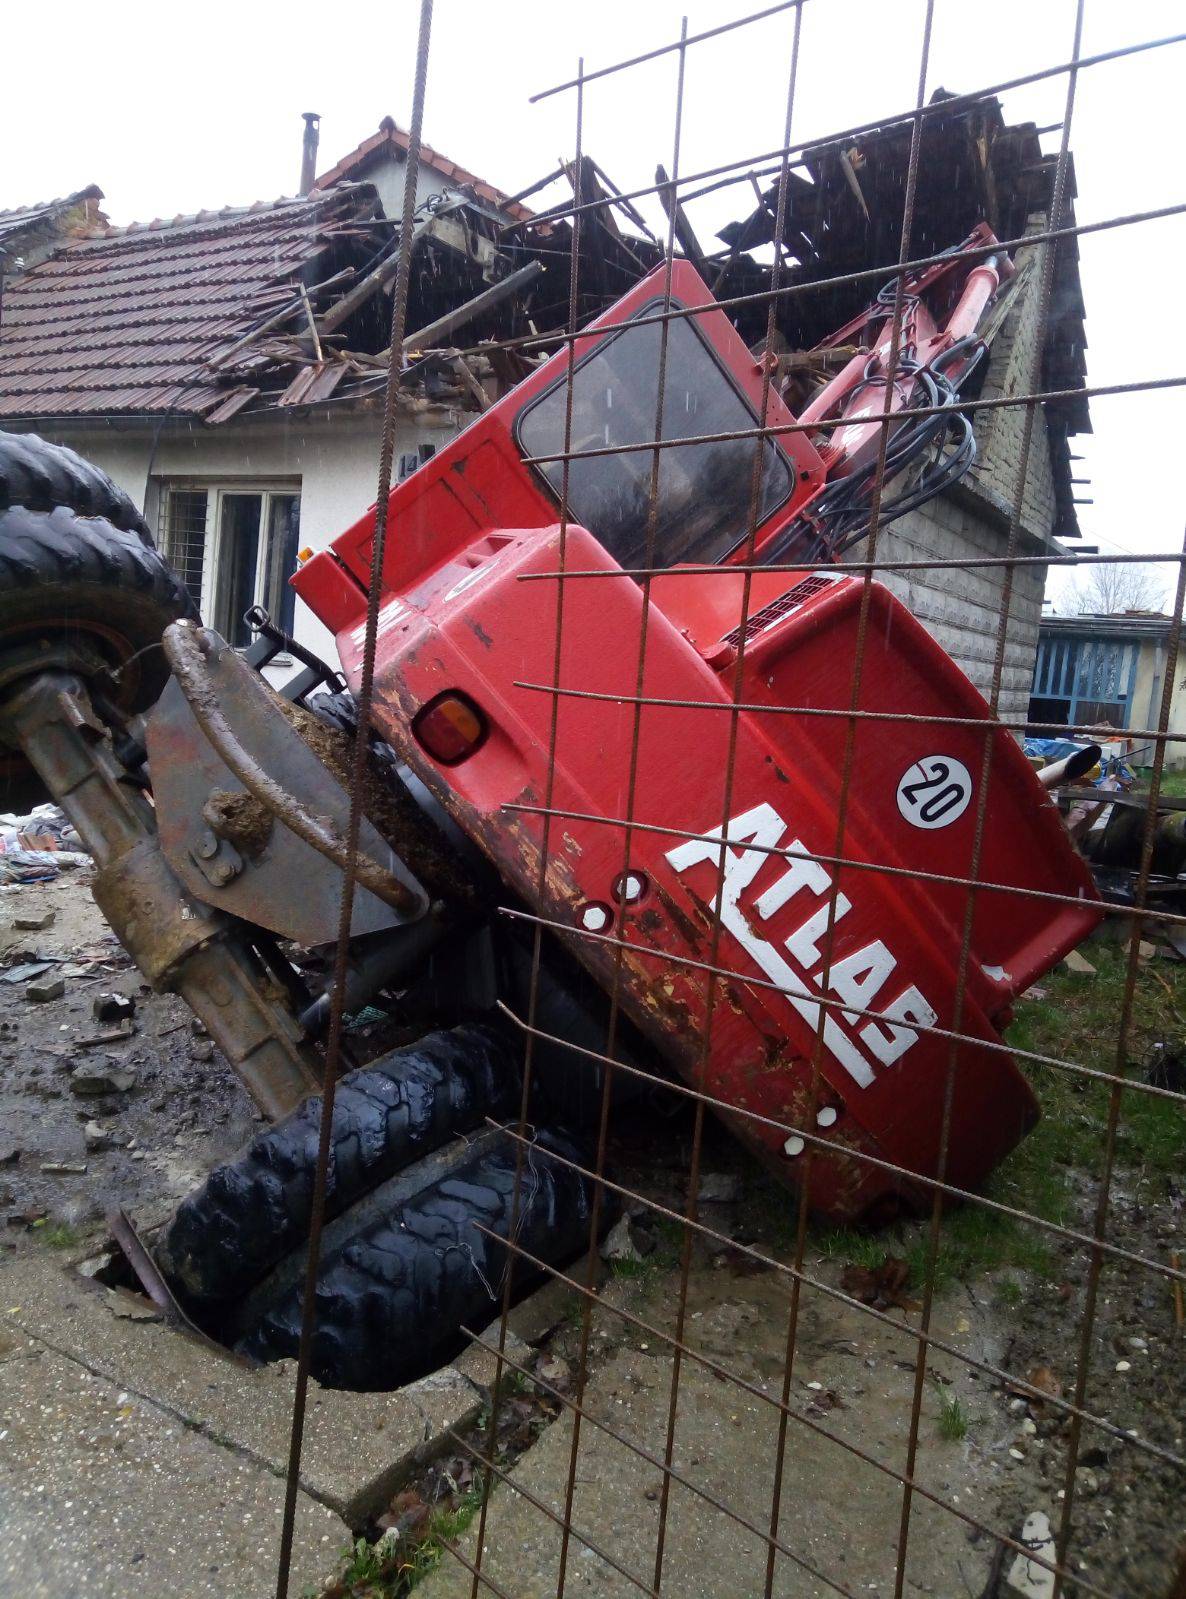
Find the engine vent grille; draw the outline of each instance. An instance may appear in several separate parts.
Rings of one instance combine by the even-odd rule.
[[[832,575],[812,574],[788,591],[749,617],[743,630],[740,626],[724,636],[723,641],[735,650],[741,646],[743,637],[747,644],[760,633],[797,609],[809,599],[837,580]]]

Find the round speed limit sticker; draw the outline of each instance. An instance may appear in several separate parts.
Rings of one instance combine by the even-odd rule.
[[[896,795],[899,812],[908,823],[921,829],[932,830],[948,826],[957,820],[966,810],[972,794],[972,781],[967,766],[953,757],[940,754],[923,756],[909,767],[899,782]]]

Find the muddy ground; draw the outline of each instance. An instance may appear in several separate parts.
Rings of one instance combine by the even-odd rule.
[[[172,996],[150,993],[89,896],[89,872],[73,871],[48,884],[23,885],[0,890],[0,1017],[9,1024],[0,1040],[0,1210],[7,1223],[0,1241],[8,1252],[51,1240],[63,1248],[100,1228],[106,1208],[122,1204],[135,1218],[149,1220],[167,1212],[212,1166],[242,1145],[259,1124],[249,1099],[208,1039],[193,1035],[188,1008]],[[94,1019],[95,996],[111,992],[135,999],[134,1030],[126,1040],[93,1045],[83,1042],[117,1030]],[[29,983],[3,981],[10,972],[41,957],[54,957],[49,970],[32,981],[41,985],[60,977],[66,989],[62,998],[41,1002],[27,998]],[[72,1077],[78,1067],[122,1081],[134,1074],[128,1088],[99,1094],[77,1092]],[[43,930],[18,930],[15,920],[35,920],[52,911],[53,924]],[[86,1127],[95,1122],[107,1147],[87,1149]],[[56,1174],[41,1169],[54,1163],[86,1169]]]
[[[176,999],[149,994],[92,904],[84,871],[0,894],[0,1171],[0,1245],[6,1255],[47,1247],[73,1252],[102,1233],[104,1210],[122,1204],[139,1224],[156,1222],[215,1164],[243,1144],[259,1123],[243,1090]],[[1140,1441],[1181,1456],[1186,1412],[1186,1349],[1169,1282],[1139,1265],[1108,1262],[1101,1278],[1085,1405],[1127,1435],[1117,1438],[1087,1423],[1081,1438],[1069,1565],[1103,1592],[1146,1599],[1168,1596],[1184,1532],[1182,1471],[1142,1449]],[[854,1514],[853,1548],[866,1536],[882,1551],[883,1566],[853,1556],[867,1592],[893,1592],[881,1573],[897,1542],[898,1491],[883,1472],[862,1499],[870,1470],[842,1447],[844,1440],[864,1446],[897,1470],[904,1466],[925,1247],[924,1229],[910,1224],[874,1236],[812,1228],[803,1261],[807,1276],[790,1403],[835,1454],[828,1493],[840,1482]],[[1074,1389],[1090,1261],[1081,1246],[1037,1230],[975,1232],[959,1218],[944,1233],[934,1327],[958,1349],[1070,1398]],[[923,1394],[919,1479],[977,1521],[1015,1536],[1035,1510],[1059,1525],[1070,1430],[1064,1415],[946,1357],[932,1357]],[[685,1338],[690,1347],[774,1394],[782,1383],[791,1279],[734,1247],[698,1239],[692,1250]],[[640,1205],[632,1227],[643,1258],[611,1263],[589,1340],[590,1373],[613,1372],[615,1361],[666,1353],[661,1340],[615,1312],[622,1309],[670,1333],[680,1281],[680,1230]],[[1159,1121],[1143,1143],[1122,1140],[1110,1230],[1113,1243],[1162,1263],[1186,1251],[1181,1129]],[[705,1167],[731,1197],[706,1202],[702,1219],[716,1231],[781,1263],[795,1259],[794,1211],[721,1128],[710,1129]],[[1035,1144],[1011,1197],[1040,1209],[1031,1189],[1035,1165],[1058,1171],[1058,1220],[1070,1228],[1090,1228],[1100,1145],[1099,1101],[1060,1101],[1049,1146]],[[968,1523],[945,1516],[916,1542],[907,1590],[985,1599],[1010,1593],[993,1541]],[[658,1204],[682,1210],[690,1127],[677,1115],[656,1139],[649,1122],[614,1146],[615,1175]],[[581,1302],[576,1297],[537,1332],[532,1359],[571,1393],[581,1341]],[[902,1330],[873,1322],[827,1291],[863,1289],[888,1258],[905,1264],[883,1310]],[[135,998],[134,1030],[125,1041],[87,1043],[111,1028],[93,1017],[94,996],[109,991]],[[38,956],[55,957],[39,984],[60,976],[65,994],[39,1003],[6,973]],[[927,1571],[935,1538],[944,1539],[959,1584],[946,1591]],[[129,1086],[97,1094],[78,1093],[77,1068],[127,1081]],[[564,1424],[563,1408],[552,1406],[531,1424],[529,1443]],[[810,1522],[812,1482],[798,1479],[797,1506]],[[45,930],[17,930],[14,921],[55,914]],[[405,1489],[430,1497],[440,1492],[440,1474]],[[770,1506],[753,1502],[740,1508],[763,1525]]]

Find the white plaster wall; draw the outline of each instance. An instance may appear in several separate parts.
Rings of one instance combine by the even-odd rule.
[[[154,427],[42,427],[42,435],[71,446],[106,471],[142,508],[151,527],[157,527],[157,491],[162,482],[188,479],[197,482],[298,482],[301,489],[301,546],[322,550],[374,503],[377,486],[381,421],[379,415],[311,414],[298,417],[232,422],[216,429],[200,423],[163,429],[157,438]],[[413,452],[422,441],[442,448],[470,417],[438,409],[429,414],[400,417],[394,453]],[[337,658],[332,636],[298,600],[295,616],[295,637],[334,665]],[[282,682],[294,668],[269,670],[271,681]]]
[[[385,216],[397,221],[401,218],[407,166],[406,158],[398,160],[390,155],[374,162],[365,173],[364,181],[372,183],[378,192]],[[445,174],[422,162],[417,173],[416,206],[421,206],[432,195],[457,186]]]

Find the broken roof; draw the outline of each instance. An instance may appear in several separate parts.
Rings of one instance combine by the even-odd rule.
[[[394,155],[398,159],[405,158],[410,145],[410,135],[398,126],[390,116],[385,116],[377,132],[361,142],[357,147],[315,180],[314,189],[324,190],[344,180],[362,179],[382,158]],[[514,220],[525,221],[533,217],[530,209],[509,197],[499,189],[423,142],[420,149],[421,163],[441,173],[460,188],[467,189]]]
[[[5,283],[5,320],[0,332],[0,418],[52,419],[87,415],[199,417],[215,426],[246,410],[258,415],[323,404],[377,404],[386,379],[393,279],[401,225],[382,208],[396,200],[410,137],[386,117],[378,131],[320,177],[309,196],[123,229],[102,228],[58,238],[51,259],[31,260]],[[480,407],[524,376],[556,343],[569,318],[572,200],[536,213],[426,146],[424,165],[442,181],[415,211],[402,403]],[[902,251],[902,217],[913,118],[901,118],[808,148],[790,167],[776,323],[782,351],[806,352],[860,311],[891,276]],[[1055,164],[1033,123],[1009,126],[997,98],[952,97],[938,90],[924,123],[908,256],[944,252],[986,220],[1000,239],[1014,241],[1045,227]],[[576,298],[579,326],[599,314],[664,257],[663,247],[631,200],[587,154],[524,191],[531,195],[557,181],[583,197]],[[1089,430],[1077,242],[1070,236],[1055,247],[1050,315],[1044,340],[1042,386],[1061,395],[1041,407],[1053,476],[1056,537],[1077,536],[1068,435]],[[675,236],[748,343],[764,338],[777,204],[777,165],[751,176],[760,198],[757,209],[720,229],[718,249],[703,249],[684,210],[697,196],[684,195],[675,209]],[[1023,251],[1012,293],[1017,309],[1039,280],[1037,252]],[[985,467],[1002,452],[991,436],[998,412],[976,419]],[[656,191],[665,208],[673,202],[661,168]],[[43,219],[58,202],[12,215]]]
[[[6,248],[16,236],[34,232],[52,225],[65,214],[88,202],[101,200],[104,192],[95,185],[91,185],[68,196],[20,208],[0,212],[0,247]]]
[[[97,203],[103,199],[103,191],[94,184],[66,196],[28,206],[0,212],[0,266],[17,262],[28,265],[43,257],[47,250],[66,231],[79,225],[90,225],[104,220]]]
[[[370,185],[342,185],[331,192],[117,228],[108,226],[64,241],[48,261],[6,282],[0,341],[0,416],[42,418],[91,414],[203,414],[228,397],[210,364],[268,317],[294,304],[297,276],[325,253],[335,230],[373,211],[375,196]]]

